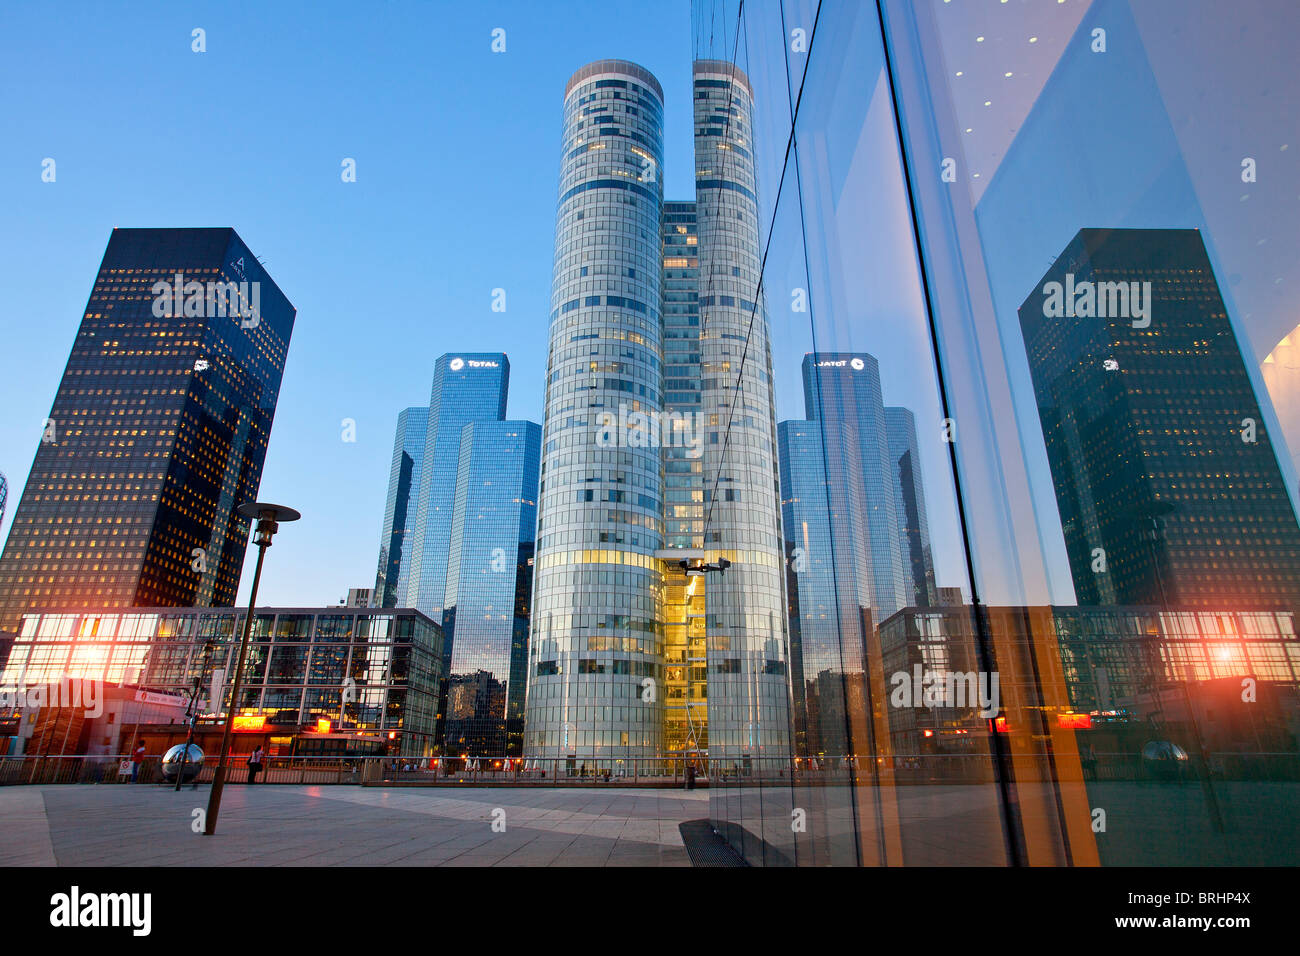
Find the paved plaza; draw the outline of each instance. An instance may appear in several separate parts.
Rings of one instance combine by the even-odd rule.
[[[207,808],[208,788],[173,790],[156,785],[116,786],[73,785],[0,787],[0,866],[184,866],[189,865],[302,866],[691,866],[679,824],[708,818],[707,790],[499,788],[468,790],[334,786],[226,786],[216,835],[207,838],[193,831],[194,811]]]
[[[176,792],[160,785],[84,785],[0,786],[0,866],[370,865],[455,866],[728,866],[740,862],[708,826],[708,790],[601,787],[366,787],[343,785],[227,785],[216,836],[203,838],[195,812],[206,809],[209,788]],[[1294,818],[1297,784],[1221,782],[1215,788],[1225,828],[1212,828],[1199,785],[1101,782],[1076,795],[1076,805],[1106,810],[1106,830],[1095,835],[1102,863],[1110,865],[1292,865],[1300,855],[1300,828],[1279,824]],[[916,866],[955,865],[996,866],[1006,862],[996,795],[993,786],[900,787],[894,791],[904,864]],[[798,861],[813,866],[854,864],[854,833],[876,831],[871,791],[815,787],[730,790],[731,812],[756,827],[760,810],[769,824],[789,818],[793,807],[805,808],[810,825]],[[774,863],[790,848],[788,837],[777,841]],[[1027,815],[1026,827],[1040,826]]]

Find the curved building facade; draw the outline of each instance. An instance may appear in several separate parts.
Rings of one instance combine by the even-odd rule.
[[[627,61],[601,60],[579,69],[566,85],[552,300],[524,752],[532,756],[595,755],[615,758],[654,755],[662,749],[663,704],[656,689],[662,680],[661,575],[655,553],[663,544],[663,482],[658,447],[648,439],[645,415],[656,420],[663,408],[660,227],[662,211],[663,93],[651,73]]]
[[[704,550],[734,562],[724,574],[710,574],[706,594],[706,627],[708,638],[708,736],[710,757],[783,756],[790,753],[790,731],[784,565],[777,477],[775,415],[768,327],[760,291],[761,241],[752,136],[753,100],[748,77],[728,61],[700,60],[693,65],[693,86],[699,279],[701,410],[703,428]]]

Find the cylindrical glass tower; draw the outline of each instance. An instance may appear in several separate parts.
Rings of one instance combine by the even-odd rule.
[[[706,593],[706,626],[708,638],[708,734],[710,758],[782,757],[790,753],[786,606],[776,458],[775,414],[768,329],[760,288],[761,246],[752,135],[753,99],[748,77],[728,61],[700,60],[694,63],[696,202],[699,256],[701,412],[704,418],[704,549],[734,562],[724,574],[711,574]]]
[[[656,755],[662,748],[662,629],[659,605],[660,574],[654,554],[663,541],[662,474],[657,440],[641,415],[658,417],[662,409],[660,220],[662,211],[663,93],[654,75],[629,61],[601,60],[579,69],[567,83],[558,206],[525,735],[527,756],[631,757]]]

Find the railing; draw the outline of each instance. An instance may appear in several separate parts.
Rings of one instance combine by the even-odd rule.
[[[684,759],[680,757],[498,758],[268,757],[256,782],[266,784],[350,784],[363,785],[611,787],[756,786],[903,786],[987,784],[995,780],[992,760],[985,754],[915,754],[876,758],[874,768],[870,757],[756,757]],[[93,783],[116,784],[132,782],[130,755],[32,755],[0,758],[0,785]],[[1130,753],[1096,753],[1076,762],[1058,761],[1054,770],[1058,780],[1092,782],[1127,781],[1192,782],[1197,779],[1195,761],[1152,761]],[[1295,753],[1212,753],[1206,756],[1211,779],[1264,782],[1300,782],[1300,756]],[[137,780],[144,784],[172,783],[163,776],[160,757],[148,756],[141,764]],[[248,782],[247,754],[230,756],[226,779],[234,784]],[[207,756],[196,781],[209,784],[215,770],[215,757]]]
[[[615,786],[685,786],[689,781],[704,787],[710,779],[727,780],[765,775],[788,781],[795,773],[792,762],[785,758],[757,761],[670,757],[642,758],[424,758],[298,756],[266,758],[257,783],[332,784]],[[130,755],[31,755],[0,758],[0,785],[82,783],[115,784],[132,782]],[[139,783],[165,783],[160,757],[151,755],[140,764]],[[227,761],[227,781],[235,783],[248,782],[247,754],[234,754]],[[209,783],[215,771],[216,758],[208,755],[199,771],[198,783]],[[193,782],[188,771],[186,784]]]
[[[85,783],[102,784],[129,784],[133,782],[130,755],[58,755],[0,758],[0,785]],[[361,760],[332,758],[292,758],[292,765],[265,769],[258,782],[309,784],[360,783],[362,778]],[[161,757],[153,756],[142,760],[137,781],[142,784],[174,783],[175,778],[166,778],[162,770]],[[246,755],[233,755],[227,763],[227,780],[231,782],[247,782]],[[208,756],[199,772],[198,783],[211,783],[217,759]],[[187,772],[186,784],[193,782],[191,774]]]
[[[730,774],[720,761],[686,761],[680,758],[559,759],[336,757],[267,757],[256,782],[270,784],[415,784],[436,785],[491,784],[499,785],[684,786],[690,763],[697,783],[705,785],[711,775]],[[85,783],[106,784],[132,783],[130,755],[30,755],[0,758],[0,785]],[[166,782],[159,757],[152,755],[139,764],[138,782],[155,784]],[[227,782],[248,782],[247,754],[234,754],[227,760]],[[206,756],[196,782],[211,783],[217,759]],[[192,783],[192,765],[186,783]]]

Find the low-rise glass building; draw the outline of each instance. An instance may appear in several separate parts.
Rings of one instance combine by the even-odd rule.
[[[255,613],[236,714],[299,744],[301,733],[313,734],[312,752],[324,752],[321,736],[370,736],[383,740],[388,753],[417,756],[434,754],[442,660],[442,628],[417,610],[334,607],[326,608],[261,608]],[[200,686],[196,709],[199,716],[223,714],[230,705],[231,679],[246,611],[230,608],[135,608],[123,611],[26,613],[0,680],[0,687],[18,689],[81,679],[166,694],[189,694],[197,677]]]

